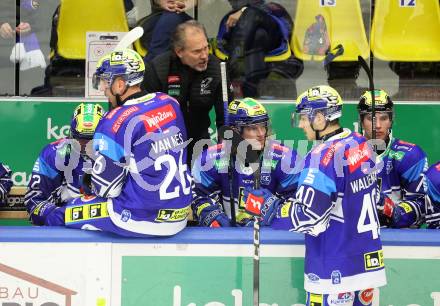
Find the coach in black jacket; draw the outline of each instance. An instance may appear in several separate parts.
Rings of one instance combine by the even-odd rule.
[[[205,28],[194,19],[178,25],[171,39],[172,51],[161,54],[146,64],[146,69],[143,86],[148,92],[164,92],[178,100],[184,116],[189,138],[193,139],[188,149],[188,161],[191,161],[192,149],[196,141],[203,139],[209,139],[208,129],[211,123],[209,116],[210,111],[214,106],[216,115],[216,123],[217,129],[224,124],[224,104],[222,98],[220,63],[218,59],[209,53],[209,48]],[[228,82],[228,101],[232,100],[231,86]]]

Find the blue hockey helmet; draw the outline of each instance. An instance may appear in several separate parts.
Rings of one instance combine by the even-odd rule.
[[[259,124],[264,123],[267,128],[269,121],[269,117],[267,112],[264,106],[256,100],[252,98],[245,98],[241,99],[236,99],[229,103],[228,111],[229,119],[231,126],[238,127],[242,127],[251,125],[255,124]]]
[[[343,102],[338,92],[332,87],[325,85],[321,85],[310,88],[299,96],[296,101],[295,111],[292,114],[292,126],[298,126],[298,121],[301,115],[306,115],[312,124],[317,113],[321,112],[324,116],[327,122],[333,121],[342,116],[342,110]]]
[[[114,51],[104,56],[98,61],[96,71],[93,76],[92,81],[93,87],[98,90],[101,79],[102,80],[106,81],[110,87],[116,77],[121,77],[124,79],[128,86],[132,86],[141,83],[144,77],[145,67],[143,59],[136,51],[129,49],[124,49],[126,50]]]
[[[77,139],[92,139],[96,128],[100,120],[103,116],[104,110],[101,105],[97,104],[87,103],[82,103],[75,108],[71,122],[70,129],[70,137]]]

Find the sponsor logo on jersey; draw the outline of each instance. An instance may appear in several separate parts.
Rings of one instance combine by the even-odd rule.
[[[341,282],[341,274],[339,270],[334,270],[336,271],[332,271],[331,276],[331,278],[332,284],[340,284]]]
[[[121,125],[130,115],[139,110],[140,109],[136,106],[132,106],[127,109],[123,111],[115,121],[112,126],[112,130],[115,134],[118,131]]]
[[[81,205],[82,206],[68,207],[66,209],[65,218],[65,222],[68,223],[90,220],[106,217],[108,216],[107,206],[107,202],[102,202],[98,203],[94,203]]]
[[[269,185],[271,181],[271,175],[269,174],[261,174],[261,184],[265,185]]]
[[[384,267],[384,264],[383,251],[381,250],[373,252],[367,253],[364,254],[364,258],[365,270],[371,270],[379,268]]]
[[[345,151],[345,156],[347,159],[350,173],[352,173],[355,171],[365,162],[371,157],[371,151],[367,144],[365,142],[352,149]]]
[[[216,168],[217,169],[223,169],[228,167],[228,160],[224,158],[220,159],[218,159],[214,160],[214,165]]]
[[[321,164],[325,166],[329,166],[328,165],[333,158],[333,157],[335,153],[339,148],[343,146],[344,145],[340,142],[338,142],[336,143],[331,145],[326,152],[323,157],[321,161]]]
[[[178,209],[161,209],[159,210],[156,218],[155,217],[155,221],[160,222],[177,222],[182,221],[186,219],[189,213],[189,206],[184,208]]]
[[[403,158],[405,154],[405,152],[400,151],[396,151],[390,150],[388,152],[388,156],[393,159],[398,160],[396,161],[401,161]]]
[[[274,143],[273,142],[272,147],[274,150],[278,150],[284,152],[288,152],[289,150],[288,148],[278,143]]]
[[[310,299],[310,306],[322,306],[324,301],[323,297],[324,296],[320,294],[316,294],[310,293],[309,297]]]
[[[113,117],[116,113],[121,107],[119,106],[109,112],[106,116],[107,119],[112,119]]]
[[[145,113],[146,118],[144,121],[145,129],[149,132],[153,132],[157,130],[166,124],[176,119],[176,114],[174,108],[169,104],[163,106]]]
[[[362,304],[363,305],[369,305],[372,303],[374,294],[373,295],[374,290],[371,288],[369,289],[359,291],[358,296],[359,300]]]
[[[354,300],[355,296],[356,295],[352,292],[345,292],[347,293],[330,294],[327,299],[327,302],[329,306],[344,306],[344,305],[348,306],[350,305],[351,306]]]
[[[222,143],[221,143],[208,147],[208,151],[215,151],[220,150],[222,149],[224,144]]]
[[[262,167],[266,169],[270,168],[275,169],[278,163],[278,161],[276,160],[272,160],[264,159],[262,163]]]

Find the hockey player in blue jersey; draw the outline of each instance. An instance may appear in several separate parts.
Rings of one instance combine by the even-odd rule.
[[[426,205],[427,209],[426,222],[428,228],[436,229],[440,229],[440,162],[437,162],[429,167],[429,168],[426,172],[427,190]]]
[[[145,69],[142,57],[136,52],[130,49],[115,51],[102,57],[97,64],[97,69],[93,77],[94,87],[102,90],[112,106],[112,110],[101,120],[94,134],[94,147],[95,153],[92,174],[92,188],[97,196],[86,196],[72,200],[64,207],[46,206],[43,217],[46,225],[64,225],[68,227],[111,232],[124,236],[167,236],[175,234],[185,227],[191,199],[191,190],[189,172],[186,165],[186,153],[187,137],[182,115],[178,102],[164,93],[144,93],[140,88]]]
[[[374,154],[365,137],[349,130],[341,128],[338,121],[342,113],[342,99],[334,89],[328,86],[321,85],[311,88],[298,97],[294,118],[309,140],[317,140],[322,141],[305,156],[304,167],[300,174],[296,196],[286,201],[278,198],[267,189],[245,190],[246,207],[256,207],[261,214],[261,222],[274,228],[305,233],[305,259],[304,284],[307,295],[306,306],[317,305],[327,306],[334,305],[344,305],[351,306],[372,305],[372,289],[386,284],[382,247],[380,237],[380,228],[375,204],[378,189],[375,170]]]
[[[381,193],[381,196],[377,206],[380,221],[382,226],[386,226],[398,228],[409,227],[419,227],[424,221],[425,213],[424,199],[426,192],[426,184],[424,174],[428,166],[426,155],[420,147],[414,144],[393,137],[392,130],[392,126],[394,119],[394,115],[393,102],[384,90],[377,90],[374,92],[375,98],[376,126],[375,128],[376,138],[386,143],[382,147],[378,146],[378,181]],[[367,91],[361,97],[358,107],[359,117],[364,135],[369,140],[373,138],[372,125],[372,113],[371,92]]]
[[[0,206],[6,204],[6,198],[13,184],[11,177],[12,173],[10,169],[6,166],[1,163],[0,164]]]
[[[225,141],[203,151],[193,168],[192,173],[195,181],[194,196],[192,204],[193,214],[201,226],[220,227],[245,225],[252,217],[244,211],[243,190],[254,185],[254,175],[252,167],[246,165],[246,161],[237,157],[237,153],[232,155],[232,160],[229,159],[231,155]],[[230,125],[247,141],[258,154],[262,169],[260,176],[261,185],[281,197],[287,198],[296,191],[296,182],[297,178],[295,166],[300,160],[295,151],[273,140],[268,139],[270,132],[270,122],[268,114],[263,105],[251,98],[244,98],[239,100],[234,100],[229,104],[228,111]],[[231,211],[231,189],[232,195],[234,211]]]
[[[66,205],[68,200],[78,197],[89,191],[88,183],[84,181],[85,173],[91,173],[92,165],[92,142],[93,134],[98,124],[104,113],[103,108],[98,104],[86,104],[82,103],[75,108],[70,125],[70,136],[67,138],[63,138],[47,145],[43,148],[34,165],[25,197],[24,203],[29,213],[31,221],[38,226],[44,224],[42,217],[44,214],[44,208],[52,205],[59,206]]]

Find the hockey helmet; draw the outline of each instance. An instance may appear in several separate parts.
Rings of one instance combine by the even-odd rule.
[[[269,123],[269,117],[267,112],[264,106],[256,100],[252,98],[245,98],[241,99],[236,99],[230,102],[228,109],[229,119],[231,126],[238,127],[243,127],[252,125],[257,124],[263,124],[267,127]]]
[[[380,89],[381,90],[375,90],[374,93],[375,108],[375,112],[385,112],[389,114],[390,121],[393,119],[393,103],[391,99],[385,91]],[[372,113],[372,106],[371,91],[366,91],[361,97],[357,107],[358,111],[361,121],[366,114]]]
[[[317,113],[320,112],[324,115],[326,120],[329,122],[333,121],[342,116],[342,110],[343,102],[338,92],[332,87],[325,85],[321,85],[310,88],[299,96],[296,101],[295,111],[292,114],[292,126],[298,126],[300,115],[307,115],[308,119],[312,123]]]
[[[88,104],[82,103],[75,108],[71,122],[70,131],[70,137],[77,139],[92,139],[96,128],[101,118],[103,117],[104,111],[101,105],[97,104],[87,103]]]
[[[101,80],[106,81],[110,87],[116,77],[122,77],[126,82],[128,86],[132,86],[141,83],[144,77],[145,67],[143,59],[136,51],[129,49],[119,51],[114,51],[102,57],[98,62],[96,71],[93,76],[92,80],[93,88],[98,89]]]

